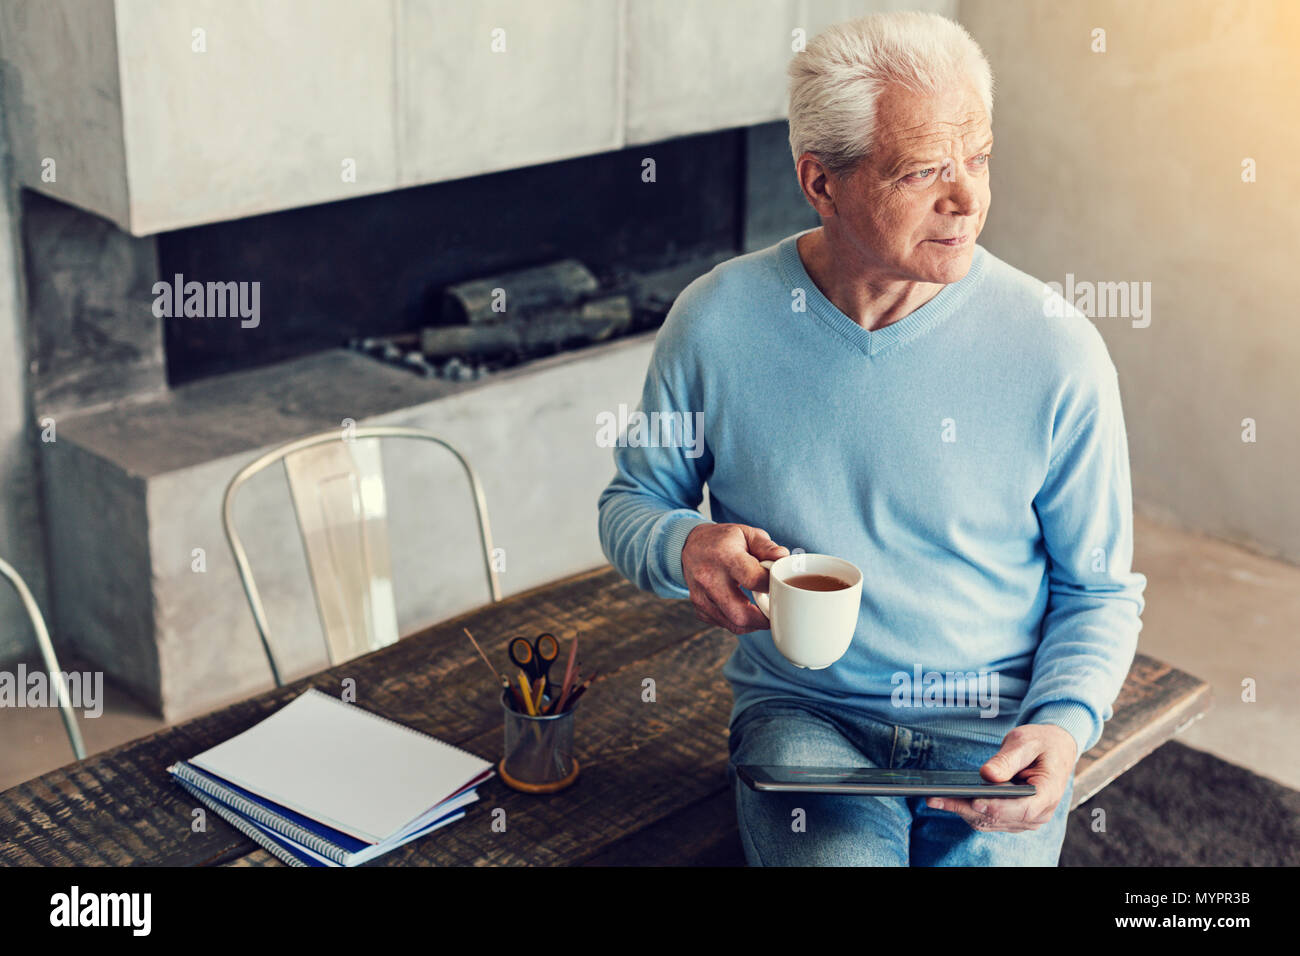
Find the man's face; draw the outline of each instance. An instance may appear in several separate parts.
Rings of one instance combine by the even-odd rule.
[[[859,262],[886,278],[944,284],[960,280],[969,270],[976,240],[983,227],[990,203],[988,161],[992,143],[991,123],[974,86],[959,87],[938,95],[919,94],[892,84],[878,98],[876,143],[872,152],[850,173],[827,184],[835,203],[836,216],[826,224],[837,240],[848,245]]]

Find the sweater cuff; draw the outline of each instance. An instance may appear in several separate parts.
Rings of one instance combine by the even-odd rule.
[[[697,511],[678,511],[670,514],[664,518],[661,527],[658,548],[668,577],[677,586],[683,589],[687,589],[682,566],[681,554],[686,540],[693,529],[703,523],[711,522]]]
[[[1092,713],[1088,707],[1076,701],[1064,700],[1043,704],[1030,713],[1020,724],[1052,724],[1065,730],[1074,738],[1077,748],[1076,760],[1080,757],[1096,742],[1091,739],[1094,729]]]

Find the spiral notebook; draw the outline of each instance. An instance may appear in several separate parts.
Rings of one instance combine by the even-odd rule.
[[[197,756],[167,769],[190,793],[201,794],[236,813],[248,827],[276,835],[342,866],[365,860],[448,823],[451,816],[478,797],[471,789],[492,775],[492,763],[434,738],[311,688],[256,726]]]
[[[363,844],[263,800],[242,798],[234,786],[217,784],[207,777],[200,783],[192,781],[194,776],[202,773],[182,763],[169,768],[182,788],[237,829],[288,864],[295,866],[347,867],[359,865],[464,817],[464,806],[479,799],[474,789],[465,790],[440,806],[432,822],[408,830],[389,841],[373,845]]]
[[[475,789],[465,789],[435,807],[389,839],[377,844],[368,844],[204,772],[183,760],[168,768],[176,782],[242,832],[291,865],[356,866],[465,816],[464,807],[478,799]],[[286,850],[295,857],[291,860],[282,850]]]

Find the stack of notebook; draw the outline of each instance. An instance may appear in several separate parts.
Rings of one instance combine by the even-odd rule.
[[[354,866],[372,859],[463,817],[467,805],[479,799],[474,788],[493,774],[491,763],[436,739],[313,689],[245,732],[197,756],[167,768],[177,782],[201,802],[285,862],[297,866]]]

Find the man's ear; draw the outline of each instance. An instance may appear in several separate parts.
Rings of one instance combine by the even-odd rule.
[[[805,152],[799,158],[796,164],[797,176],[805,198],[817,213],[824,218],[835,215],[834,190],[836,185],[835,178],[812,152]]]

